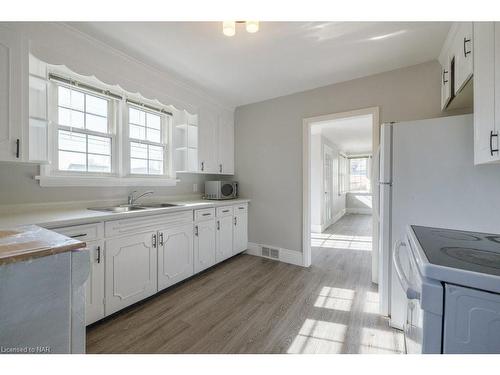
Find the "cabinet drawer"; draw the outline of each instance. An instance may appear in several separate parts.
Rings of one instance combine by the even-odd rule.
[[[153,215],[143,217],[126,219],[111,221],[105,223],[105,233],[106,237],[110,237],[128,234],[138,233],[167,226],[175,225],[192,222],[192,210],[191,210],[172,213]]]
[[[239,204],[232,207],[234,207],[234,215],[238,215],[240,213],[246,213],[248,210],[248,203],[241,203],[243,204]]]
[[[194,217],[195,221],[206,220],[211,219],[215,217],[215,208],[206,208],[208,209],[203,209],[195,210],[194,213]]]
[[[69,237],[77,239],[81,241],[89,241],[98,239],[103,237],[103,223],[92,223],[94,224],[89,224],[73,226],[69,227],[64,227],[52,229],[53,231]]]
[[[231,206],[226,206],[224,207],[220,207],[216,208],[216,215],[217,217],[228,216],[232,216],[233,214],[233,207]]]

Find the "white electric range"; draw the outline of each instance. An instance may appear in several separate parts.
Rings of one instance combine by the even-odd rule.
[[[393,262],[399,279],[407,298],[406,324],[404,328],[407,353],[500,353],[500,235],[418,226],[408,226],[406,241],[397,243],[393,255]]]

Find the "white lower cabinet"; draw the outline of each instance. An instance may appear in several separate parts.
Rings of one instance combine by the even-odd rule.
[[[193,248],[193,224],[186,224],[181,226],[160,231],[158,232],[158,290],[161,290],[177,283],[193,275],[194,273]]]
[[[157,231],[150,231],[150,232],[135,234],[106,241],[106,248],[105,252],[106,264],[105,291],[106,295],[105,300],[105,307],[106,315],[111,314],[123,308],[152,295],[157,292]]]
[[[233,239],[234,243],[233,248],[233,254],[237,254],[244,251],[248,249],[248,213],[247,204],[243,204],[234,207],[234,234]]]
[[[89,249],[90,257],[90,273],[86,284],[85,295],[86,300],[85,309],[85,315],[86,325],[91,324],[101,319],[105,316],[104,305],[104,297],[105,299],[104,286],[105,282],[104,279],[105,274],[104,263],[104,242],[101,240],[95,241],[87,242],[87,248]]]
[[[195,263],[194,268],[196,274],[214,265],[216,261],[216,224],[214,219],[211,219],[195,223],[194,253],[194,261]]]
[[[223,216],[217,218],[216,245],[216,262],[220,262],[225,260],[233,255],[233,218],[232,214]]]

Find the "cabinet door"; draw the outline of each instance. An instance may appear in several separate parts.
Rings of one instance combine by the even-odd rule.
[[[200,112],[198,126],[198,171],[201,172],[214,174],[218,173],[219,168],[218,164],[217,147],[217,137],[218,115],[207,110],[201,110]]]
[[[233,254],[233,215],[224,216],[217,218],[216,246],[216,262],[220,262],[232,256]]]
[[[22,144],[23,124],[23,90],[24,81],[23,74],[28,78],[28,72],[24,72],[24,68],[23,43],[21,37],[14,31],[0,26],[0,160],[9,161],[22,160],[22,148],[25,146]]]
[[[234,174],[234,122],[232,116],[225,114],[219,117],[218,140],[218,151],[219,159],[218,172],[222,174]]]
[[[451,99],[452,94],[451,87],[451,57],[447,55],[445,63],[441,70],[441,108],[444,109],[447,107]]]
[[[454,45],[455,53],[455,80],[454,85],[455,95],[459,93],[472,76],[473,72],[473,26],[472,22],[467,22],[465,23],[461,23],[458,28]]]
[[[234,225],[234,242],[233,253],[237,254],[248,249],[248,218],[246,209],[239,212],[235,208]]]
[[[191,223],[178,227],[160,231],[158,241],[158,290],[161,290],[177,283],[193,275],[194,271],[193,252],[193,227]]]
[[[106,241],[105,257],[106,259],[105,265],[106,271],[105,279],[106,303],[105,307],[106,315],[113,313],[125,307],[141,300],[157,292],[157,250],[155,246],[157,241],[157,231],[150,231],[150,232],[131,235]]]
[[[195,266],[195,273],[201,272],[203,270],[210,267],[215,264],[215,243],[216,239],[215,226],[215,219],[201,222],[195,224],[194,256]]]
[[[105,282],[104,277],[105,273],[104,268],[104,245],[103,241],[93,241],[91,242],[87,242],[87,248],[89,249],[90,257],[90,272],[89,277],[86,283],[85,296],[85,313],[86,325],[91,324],[105,317],[104,304],[104,294]]]
[[[495,103],[499,101],[495,96],[495,51],[500,51],[496,45],[500,40],[500,38],[495,38],[495,34],[499,31],[499,27],[492,22],[474,22],[474,79],[473,83],[474,87],[474,159],[476,165],[500,160],[499,152],[494,150],[498,148],[497,130],[495,126]]]

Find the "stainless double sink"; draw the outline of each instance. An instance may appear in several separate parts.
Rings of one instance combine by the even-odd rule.
[[[148,209],[154,209],[183,206],[179,204],[165,203],[149,203],[151,204],[129,205],[123,205],[107,207],[89,208],[88,209],[94,211],[118,213],[137,211]]]

